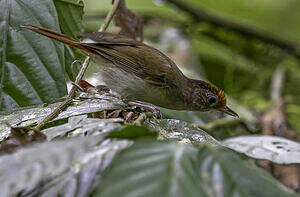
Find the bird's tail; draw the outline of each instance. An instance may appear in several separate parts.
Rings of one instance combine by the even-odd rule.
[[[37,33],[41,34],[45,36],[56,40],[71,46],[87,51],[89,51],[87,47],[85,47],[79,42],[74,39],[71,38],[63,34],[58,33],[49,29],[42,27],[38,27],[30,25],[21,25],[20,27],[28,29]]]

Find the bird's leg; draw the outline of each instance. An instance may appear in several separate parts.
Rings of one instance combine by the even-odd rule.
[[[102,85],[98,85],[95,87],[99,90],[97,91],[101,91],[99,92],[105,94],[106,93],[110,93],[110,88],[106,87],[108,86]]]
[[[156,107],[150,104],[145,103],[138,101],[131,101],[123,100],[123,102],[129,105],[138,107],[145,111],[146,110],[150,111],[154,116],[160,119],[162,118],[162,114],[159,108]]]
[[[87,82],[88,81],[82,80],[79,83],[79,85],[74,84],[80,91],[92,94],[96,94],[105,95],[113,97],[116,97],[116,95],[112,94],[110,89],[106,86],[104,85],[100,85],[94,86]]]

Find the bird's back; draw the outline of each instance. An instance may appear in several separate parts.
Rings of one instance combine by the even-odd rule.
[[[185,77],[176,65],[176,64],[160,51],[141,42],[136,41],[132,39],[121,36],[108,33],[92,33],[83,35],[93,41],[92,43],[86,43],[86,45],[92,46],[96,48],[100,56],[110,61],[118,67],[126,72],[134,74],[147,82],[152,85],[162,87],[168,87],[181,85],[185,79]],[[181,83],[177,85],[177,81],[180,81]]]
[[[175,63],[162,53],[159,51],[141,42],[121,36],[108,33],[97,33],[95,34],[85,34],[85,36],[93,41],[87,44],[88,46],[97,48],[100,56],[106,60],[104,61],[100,60],[102,64],[100,71],[105,82],[111,89],[119,93],[123,98],[127,98],[131,100],[138,100],[151,103],[163,107],[172,109],[182,109],[186,108],[183,96],[180,91],[185,85],[186,79]],[[176,96],[173,95],[178,92]]]

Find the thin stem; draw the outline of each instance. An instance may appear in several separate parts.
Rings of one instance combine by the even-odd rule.
[[[271,98],[274,101],[276,101],[280,99],[282,95],[282,90],[284,86],[285,76],[285,69],[283,67],[279,66],[275,71],[272,77],[270,92]]]
[[[120,0],[114,0],[113,4],[111,9],[107,15],[104,21],[104,23],[103,23],[98,31],[99,32],[104,32],[106,30],[110,23],[119,5]]]
[[[71,103],[73,98],[75,97],[75,92],[76,94],[77,87],[73,85],[65,101],[63,102],[56,108],[47,116],[34,128],[39,129],[42,127],[49,121],[50,121],[60,114],[59,113],[63,110]],[[87,56],[76,78],[75,83],[76,84],[78,85],[84,74],[88,66],[90,60],[90,56]]]

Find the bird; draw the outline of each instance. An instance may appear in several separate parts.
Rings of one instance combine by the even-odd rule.
[[[30,25],[22,25],[21,27],[43,35],[50,38],[82,50],[91,55],[92,59],[101,67],[99,71],[105,84],[112,90],[118,93],[123,98],[129,100],[148,103],[161,107],[174,110],[200,111],[203,112],[213,110],[219,111],[234,117],[239,117],[238,114],[231,109],[226,104],[226,99],[224,91],[212,84],[202,80],[192,79],[185,76],[173,61],[160,51],[139,41],[118,34],[114,34],[106,32],[84,33],[85,41],[81,42],[65,35],[46,28]]]

